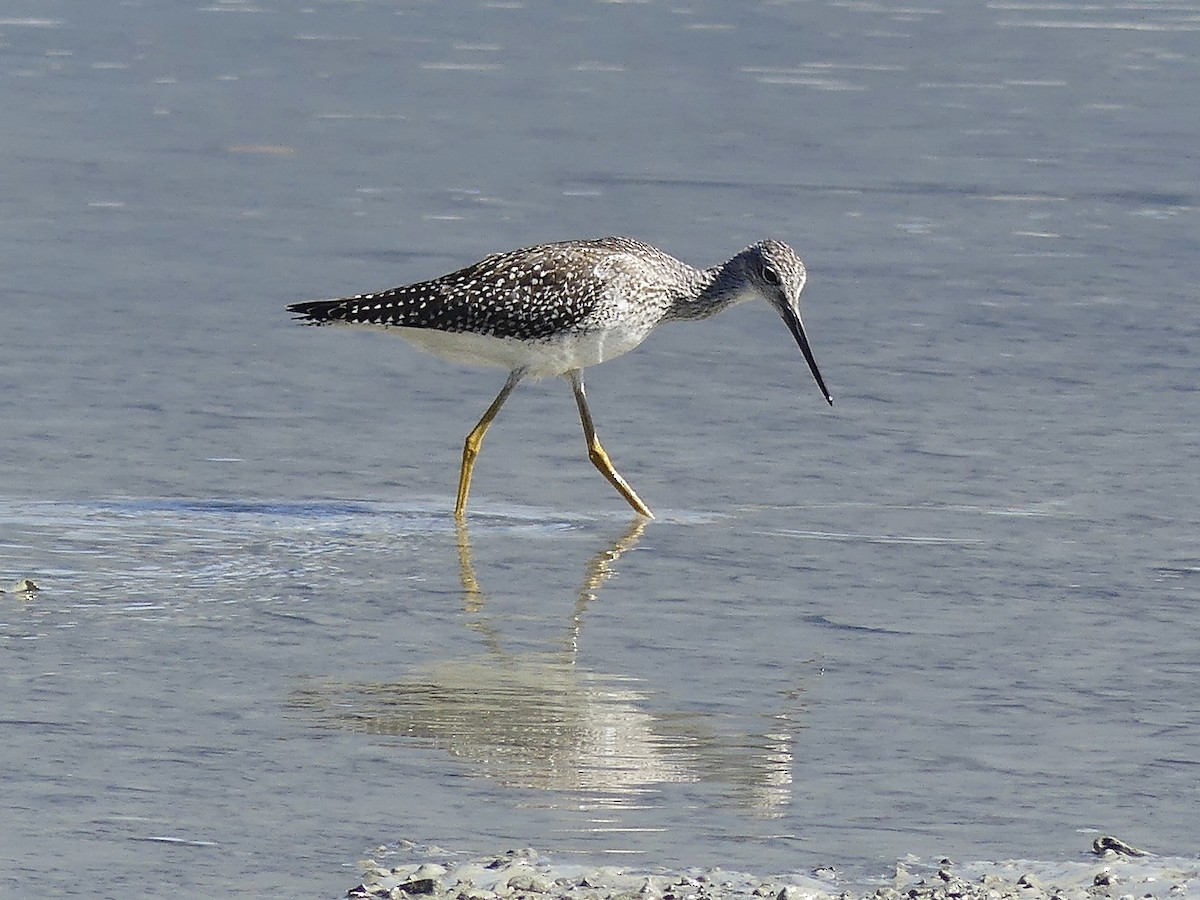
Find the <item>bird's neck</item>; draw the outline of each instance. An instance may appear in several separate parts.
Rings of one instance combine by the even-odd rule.
[[[735,259],[727,263],[700,270],[693,270],[685,291],[675,298],[667,318],[672,321],[693,321],[707,318],[754,296]]]

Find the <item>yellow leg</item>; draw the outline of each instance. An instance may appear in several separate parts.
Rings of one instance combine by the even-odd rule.
[[[573,388],[588,448],[589,458],[593,464],[622,495],[636,512],[648,518],[655,517],[632,488],[615,469],[608,455],[598,439],[586,400],[581,370],[572,370],[566,374]]]
[[[523,372],[518,370],[511,373],[503,388],[465,440],[455,512],[456,518],[460,520],[464,517],[474,465],[482,444],[485,433],[507,399],[522,378]]]

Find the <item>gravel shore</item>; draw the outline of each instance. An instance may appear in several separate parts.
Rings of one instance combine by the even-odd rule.
[[[1054,863],[1027,861],[977,862],[958,865],[947,859],[928,865],[916,862],[897,864],[891,877],[867,884],[845,884],[834,869],[819,869],[811,873],[768,878],[718,869],[675,872],[650,872],[611,867],[590,868],[553,864],[532,849],[514,850],[494,856],[452,862],[450,853],[431,847],[417,854],[412,847],[378,848],[378,859],[404,855],[413,861],[395,865],[371,859],[362,861],[363,880],[347,892],[347,897],[398,900],[622,900],[889,900],[1088,900],[1092,898],[1185,898],[1200,895],[1200,860],[1167,859],[1145,854],[1113,838],[1098,838],[1090,860]]]

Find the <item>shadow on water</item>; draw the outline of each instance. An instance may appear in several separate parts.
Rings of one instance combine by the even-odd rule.
[[[590,670],[580,658],[580,640],[589,611],[623,555],[635,548],[648,523],[639,518],[589,558],[559,634],[544,650],[514,651],[506,647],[505,628],[511,624],[488,611],[489,598],[476,573],[470,536],[465,524],[458,525],[457,542],[462,592],[463,624],[479,637],[485,651],[477,657],[439,660],[393,681],[356,682],[308,679],[291,693],[290,706],[302,710],[316,725],[412,740],[443,749],[469,768],[471,774],[513,789],[552,792],[559,795],[539,804],[569,809],[643,807],[660,784],[701,783],[715,785],[727,804],[766,818],[782,816],[791,799],[792,747],[797,727],[794,710],[765,715],[769,723],[759,734],[736,733],[714,717],[692,711],[654,709],[657,694],[633,676]]]

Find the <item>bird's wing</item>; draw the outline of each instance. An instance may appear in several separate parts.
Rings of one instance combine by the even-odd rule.
[[[626,248],[609,245],[613,238],[594,241],[549,244],[491,255],[465,268],[434,279],[379,292],[332,300],[309,301],[290,305],[287,309],[312,325],[333,322],[478,333],[503,338],[539,339],[582,327],[610,285],[596,274],[598,265]]]

